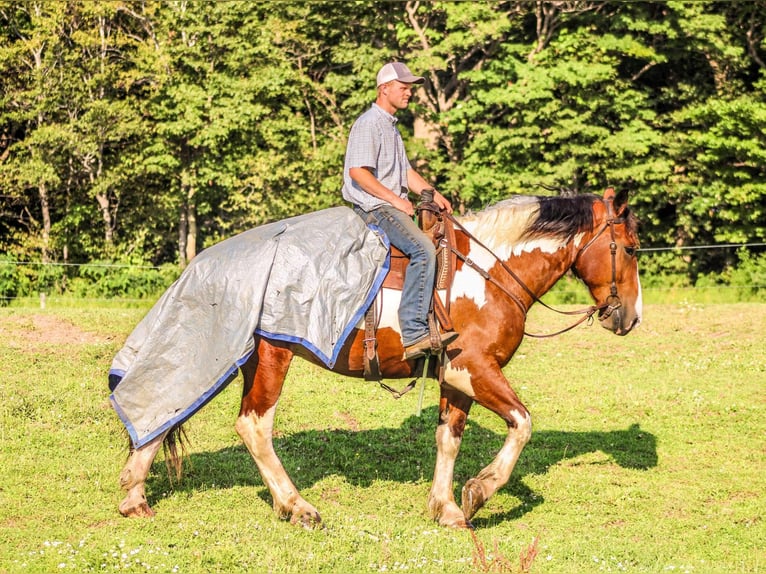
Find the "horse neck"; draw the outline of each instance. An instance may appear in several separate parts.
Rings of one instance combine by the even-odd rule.
[[[526,308],[552,288],[573,264],[577,254],[577,242],[583,240],[580,235],[567,239],[553,236],[525,237],[519,232],[512,229],[504,229],[501,233],[491,219],[473,223],[469,221],[467,228],[469,234],[483,246],[472,246],[471,258],[486,265],[486,269],[498,283],[521,299]],[[506,221],[518,221],[519,226],[523,226],[525,219],[524,214],[515,213],[510,215],[506,214],[499,218]]]
[[[551,289],[571,267],[576,257],[577,251],[572,240],[562,242],[560,247],[553,252],[546,251],[541,247],[534,248],[531,244],[524,250],[519,253],[512,253],[504,262],[506,267],[511,270],[521,284],[515,291],[519,292],[529,307],[537,299],[541,297]],[[509,274],[504,268],[502,272]]]

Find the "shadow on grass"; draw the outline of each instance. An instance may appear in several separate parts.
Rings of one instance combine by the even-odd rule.
[[[354,486],[369,486],[375,481],[414,482],[431,479],[435,462],[435,430],[438,414],[436,406],[425,408],[421,417],[411,416],[399,427],[356,431],[342,429],[308,430],[274,438],[274,446],[287,471],[299,489],[306,489],[328,476],[338,475]],[[656,438],[643,430],[636,423],[625,429],[577,432],[544,430],[534,431],[508,483],[502,489],[517,497],[522,503],[501,515],[473,519],[476,525],[519,518],[544,501],[543,497],[533,491],[522,482],[527,474],[544,474],[552,465],[593,452],[603,452],[622,468],[646,470],[657,465]],[[184,478],[171,489],[177,491],[191,491],[207,488],[229,488],[237,486],[263,486],[258,470],[244,445],[206,452],[197,453],[191,452],[185,463]],[[488,429],[471,420],[466,431],[455,468],[455,494],[458,501],[462,485],[490,462],[505,441],[505,435]],[[150,506],[158,501],[152,492],[163,492],[170,488],[163,461],[154,462],[147,484]],[[264,487],[259,494],[270,506],[270,494]]]

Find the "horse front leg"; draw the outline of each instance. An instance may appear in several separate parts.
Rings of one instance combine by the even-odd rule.
[[[321,518],[316,508],[303,499],[284,468],[273,447],[273,426],[277,403],[293,354],[289,348],[273,345],[261,338],[257,343],[257,348],[251,357],[241,368],[244,379],[243,395],[240,412],[235,427],[237,432],[247,447],[257,466],[261,475],[273,498],[273,507],[279,518],[290,518],[291,523],[311,528],[321,525]]]
[[[442,385],[439,412],[439,420],[436,432],[436,440],[437,450],[434,477],[428,501],[429,510],[432,518],[438,521],[440,525],[459,528],[470,527],[470,523],[454,499],[453,488],[454,465],[459,452],[466,421],[472,402],[466,394]]]
[[[478,403],[499,415],[507,424],[507,435],[503,446],[493,460],[475,477],[468,480],[462,490],[461,502],[463,513],[469,521],[494,493],[507,483],[523,449],[531,437],[531,417],[529,412],[512,389],[498,367],[490,385],[478,380],[473,385],[476,392],[474,398]]]
[[[165,433],[138,449],[132,449],[127,462],[120,474],[119,481],[122,488],[127,491],[127,495],[119,505],[119,512],[125,517],[152,517],[156,514],[149,505],[145,495],[145,482],[152,463],[163,442]]]

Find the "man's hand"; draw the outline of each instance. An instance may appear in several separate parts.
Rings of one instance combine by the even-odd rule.
[[[434,190],[434,203],[442,210],[444,210],[451,214],[453,210],[450,202],[438,191]]]
[[[406,198],[402,198],[397,196],[391,202],[392,205],[409,216],[414,216],[414,207],[411,201]]]

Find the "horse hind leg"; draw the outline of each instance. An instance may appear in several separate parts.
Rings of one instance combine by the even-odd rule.
[[[166,435],[161,435],[140,448],[131,450],[128,460],[120,474],[119,481],[122,488],[127,491],[127,495],[119,505],[119,512],[125,517],[151,517],[156,514],[149,505],[145,493],[145,482],[153,461]]]
[[[306,528],[313,528],[321,525],[321,518],[316,508],[303,499],[298,490],[288,475],[274,449],[272,440],[273,426],[277,403],[293,354],[287,347],[274,345],[260,338],[257,344],[257,348],[253,355],[241,368],[244,380],[243,396],[240,413],[235,426],[236,430],[251,454],[258,468],[262,478],[273,498],[273,507],[279,518],[289,518],[291,523],[301,525]]]

